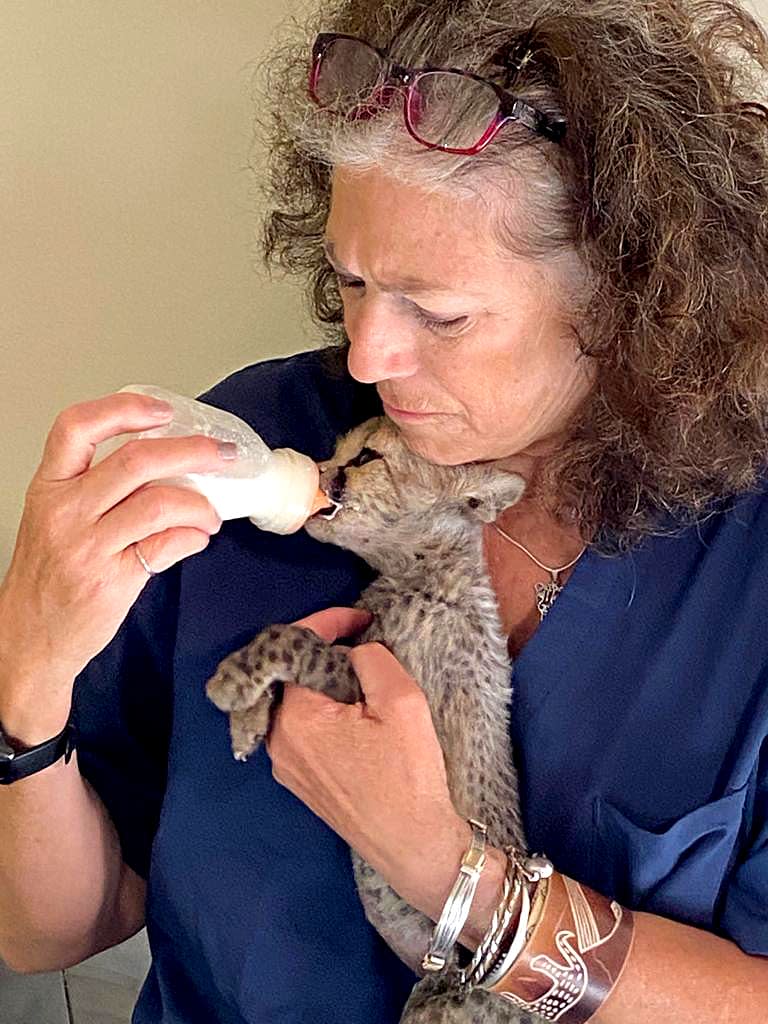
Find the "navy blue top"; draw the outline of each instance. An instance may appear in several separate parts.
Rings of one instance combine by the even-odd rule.
[[[241,520],[227,523],[204,551],[150,580],[112,643],[80,673],[75,692],[81,770],[102,797],[117,826],[126,862],[148,880],[147,924],[153,962],[133,1017],[134,1024],[395,1024],[415,979],[367,923],[355,891],[347,845],[273,777],[264,749],[244,764],[230,753],[227,720],[205,697],[204,686],[220,659],[272,622],[288,622],[330,605],[352,604],[373,574],[357,557],[299,534],[278,538]],[[653,539],[631,555],[610,560],[589,552],[580,560],[560,598],[515,662],[512,737],[521,774],[523,811],[531,847],[548,853],[558,869],[627,905],[692,923],[729,937],[750,953],[768,955],[768,562],[768,496],[750,495],[675,538]],[[321,460],[331,453],[336,435],[380,410],[374,389],[329,374],[318,352],[248,366],[203,396],[249,421],[272,447],[291,446]]]

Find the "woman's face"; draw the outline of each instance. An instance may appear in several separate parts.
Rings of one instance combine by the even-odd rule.
[[[326,250],[339,279],[350,346],[348,365],[354,379],[375,384],[386,409],[414,451],[437,464],[455,464],[523,454],[544,454],[556,441],[591,386],[590,360],[580,356],[561,301],[566,288],[562,273],[551,266],[501,256],[490,230],[489,211],[478,202],[427,193],[385,177],[379,171],[354,172],[338,169],[334,173],[331,209],[326,228]]]

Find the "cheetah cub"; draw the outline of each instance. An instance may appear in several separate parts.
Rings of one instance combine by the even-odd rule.
[[[342,437],[332,458],[321,467],[321,487],[342,505],[333,518],[313,517],[305,527],[314,538],[353,550],[381,574],[362,594],[357,604],[375,616],[357,642],[382,642],[423,688],[444,755],[451,798],[460,815],[487,823],[489,842],[498,847],[512,843],[525,849],[509,732],[510,668],[506,642],[482,552],[482,527],[521,497],[525,481],[488,463],[447,467],[432,464],[410,452],[391,420],[376,417]],[[264,631],[246,646],[225,658],[207,685],[208,697],[229,716],[234,757],[245,760],[265,738],[271,713],[280,697],[282,681],[295,681],[348,704],[362,701],[362,691],[343,650],[328,645],[308,629],[284,624]],[[414,987],[400,1024],[463,1024],[526,1021],[532,1018],[481,988],[463,994],[457,983],[456,956],[439,975],[427,975]],[[435,923],[408,904],[352,850],[355,878],[366,915],[397,955],[418,973]]]

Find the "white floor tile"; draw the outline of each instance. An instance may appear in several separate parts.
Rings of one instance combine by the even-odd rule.
[[[61,974],[57,972],[37,975],[20,975],[11,973],[4,965],[0,964],[0,1023],[5,1024],[68,1024],[68,1017]]]
[[[145,929],[135,936],[120,945],[99,954],[68,970],[67,975],[79,975],[97,978],[102,977],[113,982],[121,977],[143,982],[149,967],[149,949]]]
[[[129,1024],[138,993],[138,983],[126,984],[124,980],[120,982],[111,982],[102,978],[98,979],[82,975],[77,975],[67,972],[67,989],[73,1024]]]
[[[143,931],[121,945],[97,955],[66,971],[65,975],[73,1024],[129,1024],[134,1005],[149,966],[149,952],[145,932]]]
[[[99,954],[64,972],[36,975],[19,975],[11,972],[0,962],[0,1024],[129,1024],[135,1002],[149,966],[149,953],[146,934],[144,931],[117,947]]]

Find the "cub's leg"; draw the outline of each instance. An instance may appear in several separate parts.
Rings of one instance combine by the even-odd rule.
[[[458,986],[457,977],[454,971],[447,969],[440,974],[423,978],[414,988],[401,1017],[400,1024],[536,1024],[543,1019],[530,1014],[486,990],[478,988],[463,994]]]
[[[230,726],[233,754],[238,760],[245,760],[262,742],[268,731],[272,711],[278,706],[282,694],[280,683],[294,682],[326,694],[339,702],[356,703],[362,700],[360,685],[344,650],[330,646],[309,629],[292,625],[276,625],[260,633],[250,643],[223,659],[206,685],[207,695],[220,710],[230,713]]]

